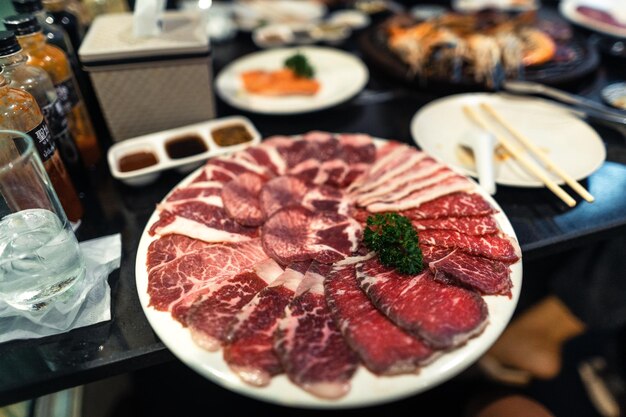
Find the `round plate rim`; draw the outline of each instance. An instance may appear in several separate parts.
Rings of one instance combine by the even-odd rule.
[[[362,91],[367,84],[370,76],[368,68],[362,60],[356,56],[336,48],[319,46],[305,46],[274,48],[254,52],[240,57],[231,62],[220,71],[215,80],[215,91],[222,100],[231,106],[235,108],[253,113],[269,115],[290,115],[311,113],[330,108],[350,100]],[[352,61],[358,71],[361,78],[357,84],[351,89],[334,99],[316,106],[300,110],[278,109],[252,107],[238,101],[223,91],[223,87],[224,79],[229,76],[235,66],[246,60],[255,58],[263,55],[284,52],[294,52],[299,51],[306,54],[309,51],[319,51],[335,53],[341,57]]]
[[[285,375],[275,376],[268,387],[261,388],[249,386],[241,381],[234,373],[226,374],[205,363],[198,363],[197,359],[184,350],[191,347],[193,354],[200,352],[202,357],[221,360],[221,350],[212,354],[203,350],[194,344],[188,330],[172,318],[170,313],[158,311],[149,306],[149,297],[146,291],[148,274],[145,266],[148,247],[157,238],[149,236],[148,232],[151,226],[158,218],[156,209],[146,224],[138,245],[135,267],[137,289],[142,309],[151,327],[165,346],[180,360],[192,369],[209,380],[236,393],[269,403],[290,407],[296,407],[314,409],[347,409],[386,404],[412,396],[428,390],[454,377],[470,366],[482,356],[497,339],[509,322],[517,305],[522,285],[522,258],[511,266],[511,278],[513,285],[510,297],[502,296],[483,296],[488,305],[490,320],[482,333],[457,349],[445,353],[438,357],[430,364],[424,366],[418,374],[402,375],[390,377],[372,375],[364,366],[360,366],[352,381],[352,391],[339,400],[325,400],[312,396],[290,382]],[[510,222],[496,201],[475,183],[477,192],[491,204],[497,211],[495,218],[502,231],[517,241],[516,235]],[[380,390],[371,389],[360,399],[354,399],[355,384],[358,377],[370,379],[387,389],[381,394]],[[188,184],[201,171],[201,166],[175,185],[168,194],[178,187]],[[430,381],[425,381],[423,376],[429,369],[437,371]],[[497,317],[493,317],[493,306],[498,310],[503,309]],[[402,388],[389,390],[389,380],[393,388],[394,382]],[[385,139],[374,138],[377,144],[385,143]],[[169,334],[170,327],[176,331],[175,337]],[[409,388],[405,384],[413,384]]]
[[[562,0],[559,5],[559,10],[562,15],[571,22],[584,27],[595,32],[621,39],[626,38],[626,29],[620,29],[605,23],[595,21],[579,13],[575,8],[581,4],[575,0]]]
[[[420,118],[429,110],[436,106],[442,105],[448,101],[463,100],[464,98],[479,97],[483,97],[490,99],[495,97],[504,98],[510,98],[518,101],[525,100],[529,102],[534,101],[549,106],[554,104],[546,100],[534,97],[526,97],[511,95],[504,93],[492,93],[479,92],[475,93],[466,93],[450,95],[436,99],[428,103],[419,109],[413,116],[410,123],[410,129],[411,135],[415,144],[428,153],[428,149],[423,149],[417,134],[417,125],[421,122]],[[579,181],[591,175],[599,169],[606,160],[606,149],[601,138],[595,130],[587,123],[583,120],[572,115],[568,116],[587,126],[590,131],[590,139],[592,136],[601,153],[601,157],[598,157],[597,162],[594,166],[589,168],[584,174],[578,175],[575,179]],[[545,184],[539,181],[513,181],[495,178],[497,184],[514,187],[527,188],[544,188]],[[477,178],[477,172],[460,165],[453,164],[449,161],[440,161],[452,166],[460,171],[465,175]],[[561,178],[554,178],[554,182],[558,184],[565,184]],[[559,109],[555,104],[554,109]]]

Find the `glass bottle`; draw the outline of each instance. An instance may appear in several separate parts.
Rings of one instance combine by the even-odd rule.
[[[101,152],[89,117],[80,92],[78,88],[68,61],[62,50],[46,43],[45,38],[34,16],[27,14],[11,16],[4,19],[5,27],[15,33],[20,44],[28,56],[28,63],[42,68],[49,74],[53,82],[59,98],[67,115],[70,131],[75,140],[84,163],[88,167],[96,164],[100,157]]]
[[[3,75],[9,83],[10,87],[21,89],[30,93],[35,99],[46,120],[55,145],[59,150],[61,158],[72,179],[75,186],[80,191],[86,191],[86,175],[78,149],[69,131],[68,122],[61,103],[58,99],[54,86],[47,72],[41,68],[32,65],[26,64],[27,58],[13,33],[8,31],[0,31],[0,65],[3,69]]]
[[[50,132],[38,105],[32,95],[25,91],[9,87],[8,81],[0,74],[0,128],[21,131],[32,137],[51,183],[56,192],[69,220],[73,222],[79,222],[83,214],[83,208],[52,139]]]
[[[43,7],[42,0],[12,0],[13,6],[18,13],[29,13],[34,15],[40,25],[48,43],[58,47],[64,51],[69,60],[80,89],[87,105],[89,111],[98,111],[99,109],[92,109],[89,105],[95,102],[94,92],[87,75],[83,70],[79,62],[77,54],[73,47],[69,37],[63,28],[55,24],[51,24],[46,21],[50,18]]]
[[[68,10],[68,0],[43,0],[42,2],[45,9],[48,13],[47,23],[54,24],[60,26],[66,31],[69,36],[75,51],[78,51],[85,33],[85,27],[76,15]]]
[[[77,60],[75,51],[68,35],[61,26],[51,24],[47,22],[48,15],[44,8],[41,0],[12,0],[12,3],[17,13],[29,13],[34,15],[42,29],[43,33],[46,37],[47,42],[60,48],[64,51],[70,60]]]

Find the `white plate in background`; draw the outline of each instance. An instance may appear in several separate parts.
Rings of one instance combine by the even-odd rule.
[[[315,0],[236,0],[233,5],[235,19],[238,25],[241,30],[250,31],[258,27],[266,24],[279,23],[291,24],[292,23],[306,23],[315,22],[323,18],[327,12],[327,8],[323,3]]]
[[[620,27],[586,15],[580,12],[578,8],[582,6],[586,6],[601,12],[606,13],[622,25],[626,25],[626,3],[622,0],[562,0],[559,5],[560,13],[567,19],[572,22],[588,29],[608,35],[621,38],[626,38],[626,27]]]
[[[271,114],[292,114],[305,113],[323,109],[339,104],[351,98],[360,92],[365,86],[369,78],[369,73],[364,63],[358,58],[353,55],[334,48],[326,47],[307,46],[302,47],[273,49],[257,52],[241,57],[224,68],[217,77],[215,83],[217,94],[226,102],[232,106],[244,110],[256,113]],[[271,97],[247,93],[243,87],[240,75],[245,71],[254,70],[278,70],[284,66],[284,60],[298,52],[304,54],[315,70],[315,78],[320,84],[320,90],[314,96],[297,96]]]
[[[572,177],[579,180],[587,177],[601,166],[606,157],[605,146],[598,134],[587,123],[560,107],[546,100],[502,94],[482,93],[471,93],[448,96],[434,101],[421,108],[412,119],[411,132],[413,139],[420,148],[438,159],[459,169],[466,174],[477,177],[475,169],[459,150],[459,145],[467,131],[481,129],[466,117],[462,109],[466,105],[476,106],[480,103],[490,104],[512,125],[544,151],[559,166]],[[543,183],[525,170],[511,157],[495,162],[495,179],[497,184],[522,187],[545,187]],[[499,132],[515,141],[488,115],[481,113],[491,126],[498,128]],[[562,184],[563,180],[556,176],[552,176],[555,182]]]

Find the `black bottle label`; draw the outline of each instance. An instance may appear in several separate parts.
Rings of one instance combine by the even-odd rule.
[[[62,105],[64,113],[68,114],[77,103],[78,105],[79,99],[78,93],[77,91],[72,78],[71,77],[66,80],[56,85],[55,86],[58,98]]]
[[[54,138],[60,132],[62,132],[68,129],[68,124],[67,120],[62,103],[59,99],[58,99],[40,108],[48,125],[52,135]]]
[[[43,163],[46,161],[54,154],[56,148],[48,127],[44,118],[41,123],[33,129],[26,133],[33,139],[33,140]]]
[[[50,129],[53,140],[55,145],[59,150],[61,158],[68,169],[73,166],[82,165],[82,163],[78,149],[69,131],[68,126],[67,119],[64,113],[59,99],[41,108],[44,117]]]

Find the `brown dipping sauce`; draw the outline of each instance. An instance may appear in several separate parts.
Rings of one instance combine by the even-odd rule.
[[[128,172],[133,171],[151,166],[157,164],[158,160],[155,154],[149,151],[140,151],[125,155],[119,159],[119,172]]]
[[[245,126],[240,124],[234,124],[230,125],[227,125],[220,128],[216,129],[211,132],[213,139],[218,146],[231,146],[252,141],[253,137]]]
[[[206,152],[208,148],[202,138],[196,135],[187,135],[168,140],[165,144],[165,147],[168,155],[173,159],[179,159],[195,155]]]

